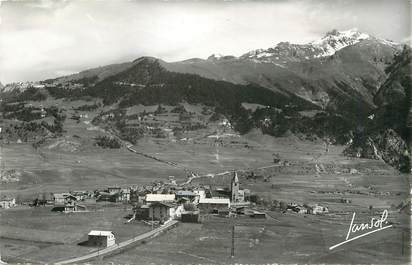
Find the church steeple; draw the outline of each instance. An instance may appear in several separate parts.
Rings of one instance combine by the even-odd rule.
[[[234,202],[239,202],[239,181],[236,170],[234,172],[233,177],[231,181],[231,201]]]

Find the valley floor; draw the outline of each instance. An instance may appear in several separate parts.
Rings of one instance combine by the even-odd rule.
[[[400,174],[382,161],[346,158],[342,154],[343,146],[331,146],[327,153],[323,142],[302,141],[295,137],[274,138],[254,132],[244,136],[227,139],[219,147],[206,137],[189,142],[172,142],[160,139],[146,138],[132,148],[161,160],[173,162],[174,166],[131,152],[125,148],[110,150],[93,147],[72,151],[43,147],[36,149],[26,144],[11,144],[2,146],[2,158],[6,168],[19,170],[19,181],[4,183],[0,187],[2,195],[14,196],[22,201],[32,199],[40,194],[73,190],[92,190],[110,186],[141,185],[174,177],[179,182],[186,181],[191,170],[199,175],[193,182],[222,186],[228,185],[228,175],[223,174],[210,177],[217,173],[238,169],[241,188],[247,188],[267,201],[277,200],[302,204],[318,204],[328,208],[330,213],[323,215],[311,215],[273,211],[260,206],[271,217],[263,220],[242,217],[231,219],[212,216],[206,217],[201,224],[180,223],[178,227],[144,244],[119,254],[106,258],[98,262],[159,264],[208,263],[375,263],[387,264],[404,263],[409,260],[409,215],[398,210],[397,206],[409,198],[409,176]],[[94,250],[78,245],[93,228],[110,229],[116,232],[122,240],[151,229],[141,223],[124,224],[126,216],[131,213],[130,205],[93,205],[95,211],[65,215],[51,212],[49,207],[28,208],[23,206],[0,211],[0,241],[2,260],[10,261],[50,262],[86,253]],[[354,211],[358,222],[367,222],[385,209],[389,211],[389,220],[394,227],[367,236],[332,250],[327,248],[344,240]],[[232,225],[235,225],[235,256],[230,258]],[[283,162],[280,166],[273,164],[273,154],[278,154]],[[256,178],[247,178],[252,170]]]

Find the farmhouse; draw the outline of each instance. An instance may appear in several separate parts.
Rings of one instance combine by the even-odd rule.
[[[0,208],[2,208],[6,209],[14,207],[16,204],[15,198],[2,198],[0,201]]]
[[[54,204],[57,205],[73,204],[76,200],[77,202],[77,197],[68,193],[54,193],[53,196]]]
[[[227,198],[200,198],[198,206],[201,211],[201,212],[208,213],[217,213],[218,211],[227,210],[230,206],[230,200]]]
[[[88,244],[93,246],[100,247],[109,247],[115,245],[115,237],[112,231],[103,231],[93,230],[89,232],[88,237]]]
[[[149,205],[149,219],[154,220],[159,220],[160,222],[164,222],[168,220],[173,217],[175,213],[175,209],[174,205],[168,203],[162,202],[154,202]]]

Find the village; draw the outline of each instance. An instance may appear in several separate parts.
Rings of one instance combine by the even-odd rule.
[[[0,208],[7,209],[20,206],[25,204],[31,207],[49,207],[51,212],[59,212],[65,214],[80,214],[84,212],[96,211],[96,205],[107,203],[122,205],[128,205],[131,210],[129,215],[125,217],[125,223],[136,222],[141,222],[153,228],[161,226],[173,220],[188,223],[201,223],[205,216],[212,215],[224,218],[234,218],[245,217],[262,219],[267,218],[266,210],[271,210],[275,207],[284,212],[288,211],[303,214],[323,214],[328,213],[328,208],[317,205],[299,205],[295,203],[285,203],[281,202],[276,206],[272,205],[267,209],[259,203],[249,189],[241,189],[237,171],[227,173],[231,175],[231,180],[228,186],[191,185],[189,181],[178,185],[172,176],[167,182],[156,182],[152,185],[123,187],[109,187],[92,191],[80,190],[61,193],[42,194],[30,202],[23,202],[18,206],[15,198],[3,198],[0,202]],[[88,246],[102,247],[107,248],[116,244],[115,234],[111,231],[91,230],[88,235]],[[96,204],[89,204],[92,200]]]

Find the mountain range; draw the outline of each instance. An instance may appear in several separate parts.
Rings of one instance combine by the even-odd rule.
[[[184,102],[195,104],[202,104],[214,107],[215,111],[230,118],[240,132],[246,132],[253,127],[259,127],[267,133],[277,136],[287,131],[306,133],[313,133],[320,137],[330,137],[341,143],[353,138],[359,128],[376,138],[380,131],[391,130],[405,142],[409,140],[409,133],[406,123],[410,107],[410,48],[387,40],[383,40],[352,29],[344,31],[333,30],[320,39],[304,44],[279,43],[270,48],[251,51],[239,56],[210,55],[207,59],[194,58],[177,62],[168,62],[152,57],[144,57],[128,62],[90,69],[76,74],[43,81],[39,83],[46,86],[48,94],[57,98],[78,98],[85,97],[102,98],[105,105],[117,104],[121,108],[141,104],[145,105],[162,104],[174,105]],[[243,102],[259,104],[268,108],[252,112],[242,107]],[[1,90],[15,100],[19,93],[12,93],[7,85]],[[317,111],[316,115],[309,117],[300,114],[304,111]],[[272,126],[262,125],[263,119],[270,119]],[[352,145],[352,151],[362,146],[360,139],[356,148]]]
[[[391,63],[395,55],[402,51],[402,45],[386,40],[382,40],[356,30],[340,31],[333,30],[320,39],[306,44],[293,44],[286,42],[282,42],[270,48],[254,50],[238,57],[212,55],[207,59],[194,58],[178,62],[166,62],[160,59],[154,59],[167,70],[173,72],[195,74],[209,79],[225,81],[237,84],[256,84],[286,96],[295,95],[323,109],[346,111],[356,110],[365,113],[369,112],[377,106],[374,98],[387,76],[385,70]],[[58,78],[60,82],[90,78],[101,80],[131,68],[138,61],[106,66],[88,70],[69,76]]]

